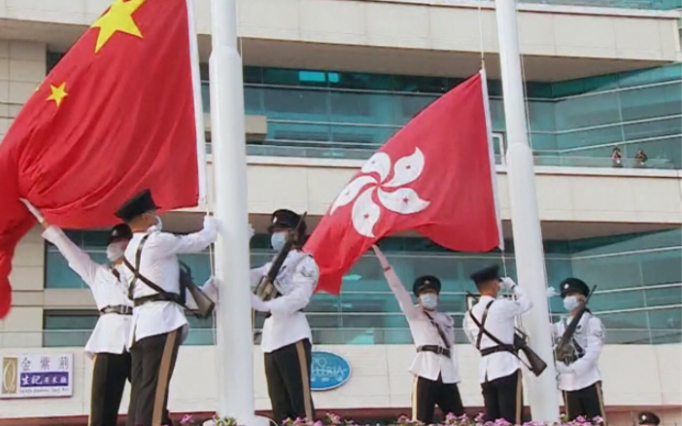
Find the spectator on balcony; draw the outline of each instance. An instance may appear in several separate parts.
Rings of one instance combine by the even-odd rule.
[[[612,167],[618,167],[618,168],[622,167],[622,154],[619,147],[617,145],[613,150],[611,157],[612,163]]]
[[[638,149],[638,150],[635,157],[635,167],[639,168],[643,168],[646,167],[646,162],[648,158],[647,156],[642,149]]]

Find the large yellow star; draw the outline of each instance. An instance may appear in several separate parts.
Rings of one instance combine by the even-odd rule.
[[[93,24],[91,28],[99,28],[99,32],[95,49],[95,54],[107,43],[116,32],[126,33],[137,37],[142,38],[142,35],[136,23],[132,17],[132,15],[146,0],[131,0],[127,1],[121,0],[114,0],[108,11],[104,14]]]
[[[51,93],[47,100],[48,101],[55,101],[58,108],[63,100],[68,94],[65,89],[65,82],[58,86],[50,84],[50,89]]]

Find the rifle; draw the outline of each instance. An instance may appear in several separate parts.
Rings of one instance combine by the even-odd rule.
[[[296,226],[293,230],[289,232],[285,243],[273,262],[267,274],[262,277],[255,289],[253,293],[263,301],[267,301],[279,297],[282,293],[276,281],[278,275],[282,266],[293,246],[294,241],[305,221],[308,212],[304,212]],[[255,319],[256,311],[252,309],[252,324],[255,329]]]
[[[566,328],[555,349],[555,358],[560,361],[568,365],[576,361],[579,357],[576,353],[576,349],[572,339],[579,323],[587,309],[587,304],[597,288],[596,284],[592,289],[585,301],[579,308],[576,314]]]
[[[515,356],[536,376],[540,376],[547,367],[547,365],[537,353],[533,351],[531,347],[528,344],[528,335],[516,326],[512,345],[515,350],[511,353]],[[504,344],[499,339],[487,333],[490,338],[498,344]],[[475,304],[478,299],[477,296],[467,291],[467,296],[471,297],[474,301]],[[518,352],[522,352],[525,356],[528,362],[524,362],[519,356]]]

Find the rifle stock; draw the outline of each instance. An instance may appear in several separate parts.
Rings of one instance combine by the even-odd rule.
[[[537,376],[540,376],[547,367],[546,362],[527,344],[527,335],[517,328],[514,338],[514,346],[516,349],[524,354],[528,362],[527,366],[532,373]]]

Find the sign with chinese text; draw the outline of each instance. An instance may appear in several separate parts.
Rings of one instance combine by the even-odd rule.
[[[22,354],[20,355],[2,355],[2,369],[0,377],[0,398],[25,398],[68,397],[73,395],[73,354]]]

